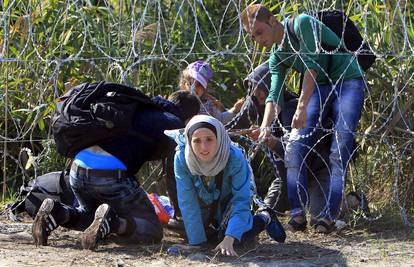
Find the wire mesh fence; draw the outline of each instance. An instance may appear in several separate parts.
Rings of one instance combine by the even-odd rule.
[[[111,0],[67,1],[39,0],[26,1],[4,0],[0,7],[0,125],[0,153],[2,157],[2,186],[3,198],[16,192],[23,179],[61,168],[65,160],[56,154],[51,136],[51,121],[55,107],[55,99],[71,86],[86,82],[105,80],[123,83],[136,87],[152,95],[159,94],[166,95],[177,89],[179,72],[190,62],[199,59],[206,60],[213,68],[215,73],[209,89],[228,106],[239,97],[251,98],[251,92],[243,86],[243,79],[258,65],[268,59],[269,51],[258,47],[243,30],[240,13],[250,2],[233,0],[227,1]],[[413,226],[414,200],[413,180],[414,116],[414,53],[413,2],[404,0],[386,1],[281,1],[260,1],[272,10],[279,21],[303,12],[310,14],[326,9],[340,9],[360,28],[365,41],[377,57],[376,64],[364,75],[367,87],[363,112],[356,135],[358,156],[351,166],[347,180],[349,188],[364,191],[379,214],[388,207],[397,207],[405,224]],[[287,89],[298,92],[299,76],[294,74],[284,82]],[[246,101],[242,111],[252,102]],[[148,169],[148,174],[159,172]],[[332,130],[326,127],[325,132]]]

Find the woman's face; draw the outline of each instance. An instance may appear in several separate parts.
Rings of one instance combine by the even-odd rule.
[[[216,136],[213,131],[207,128],[200,128],[196,130],[193,133],[191,140],[191,146],[194,153],[199,160],[208,162],[209,161],[213,158],[216,153],[217,147],[217,140]]]

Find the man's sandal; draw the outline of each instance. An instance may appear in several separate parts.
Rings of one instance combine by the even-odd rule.
[[[306,230],[307,226],[307,222],[305,219],[302,223],[296,222],[293,218],[289,220],[287,229],[294,232],[300,231],[302,232]]]
[[[329,224],[322,220],[319,220],[314,226],[316,232],[319,233],[324,234],[328,234],[335,230],[335,222],[333,221]],[[320,228],[323,227],[322,229]]]

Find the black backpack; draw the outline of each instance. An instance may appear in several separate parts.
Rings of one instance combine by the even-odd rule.
[[[127,134],[148,140],[153,142],[151,138],[133,130],[133,120],[137,111],[150,109],[163,110],[160,106],[156,104],[146,95],[140,91],[134,88],[119,84],[102,81],[95,83],[84,83],[73,88],[60,98],[57,103],[57,111],[54,117],[52,127],[54,139],[59,153],[66,157],[73,158],[79,151],[93,145],[99,144],[99,142],[106,141],[121,134]]]
[[[44,199],[50,198],[70,206],[74,207],[78,205],[78,203],[70,186],[69,179],[69,170],[65,171],[60,171],[52,172],[39,176],[35,179],[30,181],[27,185],[21,187],[19,196],[20,200],[16,202],[10,207],[11,215],[16,215],[26,211],[33,219],[35,217]]]
[[[376,57],[367,44],[368,43],[363,43],[363,38],[360,33],[358,29],[352,21],[342,12],[338,10],[319,11],[314,17],[325,24],[329,28],[341,39],[343,38],[347,50],[340,48],[339,51],[344,52],[348,50],[353,52],[358,51],[357,58],[359,64],[364,71],[368,70],[372,65],[375,61]],[[288,28],[289,36],[293,38],[298,43],[298,39],[293,31],[293,19],[291,19],[288,24]],[[333,47],[322,43],[322,48],[327,51],[332,51],[337,49],[337,47]]]

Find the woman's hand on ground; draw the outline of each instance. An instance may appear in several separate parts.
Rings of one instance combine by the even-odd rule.
[[[238,256],[233,247],[234,239],[234,238],[230,236],[225,236],[222,242],[217,245],[217,247],[213,250],[221,252],[222,255],[231,256]]]

